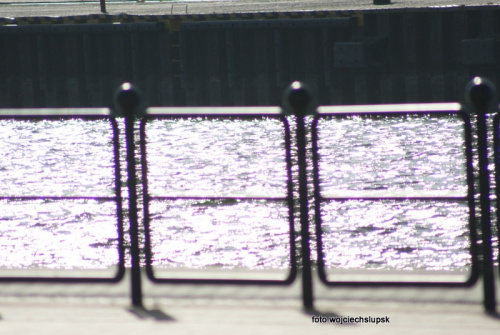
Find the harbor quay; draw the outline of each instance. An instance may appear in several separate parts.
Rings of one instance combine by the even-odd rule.
[[[337,108],[349,105],[461,102],[468,103],[464,89],[472,78],[485,77],[499,88],[500,1],[382,1],[271,1],[107,2],[100,2],[14,1],[0,2],[0,114],[5,120],[13,111],[24,109],[25,117],[38,108],[90,108],[79,112],[81,117],[115,119],[107,108],[122,108],[127,120],[127,106],[116,102],[116,88],[123,87],[123,101],[135,102],[130,83],[140,90],[143,106],[183,107],[282,106],[283,94],[292,83],[303,82],[311,89],[312,104]],[[448,285],[446,273],[436,273],[436,278],[445,284],[384,284],[383,277],[402,278],[399,271],[386,271],[375,285],[363,282],[366,272],[354,273],[359,285],[342,282],[325,282],[314,265],[310,274],[293,267],[293,280],[279,287],[263,281],[258,285],[242,282],[153,280],[138,261],[121,255],[118,278],[115,282],[30,279],[9,274],[0,278],[0,335],[57,334],[231,334],[332,334],[452,334],[498,334],[500,322],[495,303],[499,298],[498,264],[484,266],[495,271],[485,276],[483,267],[474,268],[470,285]],[[314,308],[304,301],[305,286],[314,294]],[[301,107],[301,90],[289,101],[292,109]],[[125,247],[120,241],[120,251],[135,254],[133,240]],[[271,108],[264,114],[281,120],[281,115]],[[56,109],[51,119],[71,116]],[[464,114],[455,104],[445,104],[453,112]],[[203,117],[210,118],[205,110],[193,110]],[[412,248],[400,248],[401,253],[411,254]],[[150,114],[164,116],[160,107]],[[329,279],[345,276],[339,270]],[[117,201],[120,195],[99,201]],[[484,87],[478,78],[479,97]],[[229,199],[224,205],[234,205],[235,199]],[[213,115],[226,115],[214,108]],[[126,226],[125,234],[136,234]],[[495,306],[484,306],[488,298]],[[415,271],[416,283],[422,274]],[[490,290],[485,292],[485,277]],[[105,242],[95,247],[107,247]]]
[[[0,102],[2,107],[84,107],[111,106],[110,98],[115,88],[123,82],[132,82],[143,91],[146,105],[169,106],[255,106],[280,105],[282,92],[292,82],[298,80],[308,84],[315,93],[315,104],[322,105],[456,101],[463,98],[463,88],[473,76],[484,76],[497,83],[499,66],[497,57],[500,7],[496,3],[437,1],[394,1],[387,5],[375,5],[369,1],[289,2],[250,1],[150,2],[108,2],[106,13],[101,13],[98,3],[37,4],[23,3],[2,3],[0,18],[1,72],[4,79],[0,84]]]

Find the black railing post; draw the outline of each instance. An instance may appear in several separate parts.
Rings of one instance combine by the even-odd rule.
[[[142,296],[140,257],[140,252],[138,230],[138,217],[136,168],[135,155],[135,149],[134,126],[136,117],[140,115],[139,106],[140,100],[140,96],[137,89],[129,83],[124,83],[118,89],[115,97],[115,101],[119,111],[125,119],[126,156],[127,166],[127,180],[129,199],[130,243],[131,265],[131,295],[133,307],[143,308]]]
[[[309,89],[303,83],[297,82],[293,82],[284,92],[283,102],[286,114],[295,116],[296,122],[296,137],[299,180],[299,186],[300,217],[301,235],[302,277],[302,286],[303,304],[305,309],[313,309],[313,292],[312,274],[310,242],[308,202],[307,161],[306,153],[307,149],[305,122],[305,117],[309,114],[314,114],[311,110],[312,100],[312,95]]]
[[[487,114],[491,112],[493,107],[496,93],[496,88],[489,80],[480,77],[476,77],[466,86],[466,100],[474,113],[475,111],[477,118],[478,146],[479,172],[480,206],[481,218],[482,252],[483,294],[484,292],[484,306],[487,312],[491,313],[495,313],[496,309],[495,284],[494,279],[492,241],[490,190],[490,177],[488,169],[488,144],[487,121]]]
[[[100,6],[101,12],[106,14],[107,13],[106,10],[106,5],[105,0],[100,0]]]

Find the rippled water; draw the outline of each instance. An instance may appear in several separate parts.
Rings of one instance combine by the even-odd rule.
[[[36,195],[55,196],[108,196],[113,194],[114,179],[113,170],[114,165],[113,161],[110,126],[107,122],[97,121],[69,120],[71,121],[1,121],[0,139],[3,153],[0,162],[0,196],[32,196]]]
[[[173,121],[159,121],[147,126],[149,180],[150,184],[149,192],[153,195],[200,196],[286,196],[286,173],[283,126],[279,120],[217,120],[189,119]]]
[[[285,203],[269,203],[262,201],[236,201],[230,204],[221,204],[221,202],[193,201],[153,202],[152,211],[153,218],[152,235],[155,266],[159,268],[192,268],[231,269],[235,268],[244,269],[286,269],[289,265],[289,228],[287,220],[288,210]]]
[[[287,193],[283,124],[277,120],[225,120],[186,119],[150,121],[147,126],[149,193],[157,197],[150,204],[153,265],[158,268],[285,269],[290,265],[289,213],[284,198]],[[321,194],[326,197],[380,195],[466,195],[464,141],[461,121],[453,117],[409,117],[386,118],[354,117],[322,120],[319,124]],[[388,269],[465,270],[470,266],[467,203],[462,201],[370,200],[341,200],[329,199],[322,205],[324,257],[327,267],[346,269]],[[113,160],[110,127],[106,121],[0,121],[0,136],[4,154],[0,161],[0,196],[111,196],[114,191]],[[115,203],[91,200],[1,200],[0,228],[1,268],[85,268],[100,269],[109,268],[118,261]],[[233,200],[232,197],[277,197],[270,201],[259,199]],[[208,200],[192,199],[198,196],[232,198]],[[186,197],[178,201],[161,198],[173,196]]]
[[[394,192],[431,191],[440,191],[465,196],[467,191],[465,174],[464,138],[462,120],[457,116],[409,116],[399,117],[354,117],[321,120],[318,127],[321,164],[329,167],[321,169],[323,181],[321,185],[325,193],[340,190],[385,190]]]
[[[159,268],[200,268],[223,269],[245,268],[260,269],[287,269],[290,265],[290,227],[286,200],[233,200],[234,197],[287,197],[287,172],[285,160],[284,127],[279,120],[216,120],[190,119],[152,122],[146,127],[150,193],[156,196],[184,196],[231,197],[223,200],[198,200],[154,201],[151,206],[152,226],[153,264]]]
[[[0,138],[3,154],[0,160],[0,196],[47,197],[69,196],[74,197],[106,197],[114,194],[114,168],[110,126],[107,122],[74,120],[66,121],[5,121],[0,122]],[[7,199],[0,201],[0,227],[1,237],[0,268],[29,269],[37,268],[58,269],[90,269],[109,268],[118,262],[116,206],[113,202],[82,199],[69,200],[20,198],[12,200]]]
[[[88,200],[57,201],[45,200],[36,200],[32,201],[4,201],[0,202],[2,213],[0,217],[2,237],[0,258],[1,270],[6,268],[13,269],[103,269],[112,268],[118,261],[118,254],[117,250],[118,240],[115,216],[116,210],[113,203]]]
[[[323,197],[399,197],[403,196],[426,197],[446,196],[457,197],[457,200],[336,200],[329,200],[322,208],[323,218],[325,261],[329,268],[370,269],[466,270],[470,265],[471,259],[467,251],[470,245],[468,232],[469,212],[467,201],[459,198],[467,196],[465,145],[462,120],[456,116],[409,116],[399,117],[352,117],[323,119],[318,126],[321,187]]]

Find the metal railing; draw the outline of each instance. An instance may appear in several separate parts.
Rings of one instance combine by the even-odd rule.
[[[320,107],[312,123],[312,149],[314,172],[314,191],[316,227],[318,242],[318,267],[320,279],[327,285],[332,286],[346,285],[351,286],[385,286],[389,285],[402,286],[470,286],[477,282],[479,268],[477,250],[478,249],[475,219],[474,182],[472,163],[472,142],[471,125],[469,115],[459,103],[436,103],[431,104],[378,105],[334,107]],[[464,281],[457,281],[446,278],[439,280],[425,280],[425,275],[420,275],[416,278],[411,278],[407,281],[401,281],[401,273],[398,280],[377,280],[373,281],[341,280],[331,281],[328,277],[326,267],[324,263],[323,236],[323,223],[322,208],[324,203],[333,202],[344,202],[349,200],[364,201],[392,201],[398,203],[405,201],[438,203],[443,202],[463,202],[467,204],[469,212],[468,225],[468,231],[470,244],[469,248],[471,260],[471,268],[468,278]],[[388,190],[379,190],[376,194],[372,192],[354,191],[347,195],[323,195],[320,184],[321,184],[319,157],[318,121],[326,118],[341,119],[349,117],[383,117],[389,118],[407,116],[438,118],[445,116],[456,117],[462,121],[464,139],[465,177],[467,188],[467,195],[443,195],[435,194],[444,192],[418,191],[406,191],[396,192]]]
[[[145,270],[150,280],[157,283],[220,284],[243,285],[289,285],[296,279],[300,265],[303,304],[306,309],[314,308],[313,277],[314,263],[311,256],[311,242],[313,229],[317,238],[318,273],[321,280],[328,286],[412,286],[419,287],[442,286],[447,287],[470,286],[476,283],[479,277],[483,279],[485,309],[490,312],[496,309],[490,210],[490,195],[485,126],[486,114],[494,109],[492,105],[494,89],[483,80],[475,78],[468,90],[471,109],[477,114],[478,144],[474,143],[471,122],[466,108],[459,104],[421,104],[337,107],[313,107],[311,92],[303,84],[296,82],[289,86],[284,95],[283,107],[213,108],[140,108],[139,92],[130,83],[123,84],[116,93],[117,113],[112,117],[108,109],[73,110],[0,110],[0,118],[23,119],[55,119],[76,118],[89,119],[102,118],[109,119],[112,125],[115,168],[115,197],[102,199],[116,202],[120,261],[118,274],[110,280],[119,281],[124,274],[123,211],[120,190],[119,146],[117,124],[114,117],[120,112],[125,118],[125,139],[127,170],[128,209],[131,267],[131,300],[134,307],[143,309],[141,247],[140,239],[144,238]],[[325,202],[354,199],[389,200],[397,202],[402,200],[443,202],[456,201],[467,203],[469,211],[468,232],[470,245],[471,273],[465,281],[369,281],[332,281],[328,278],[324,261],[323,236],[321,209]],[[465,146],[467,196],[403,195],[339,197],[324,195],[321,189],[321,175],[318,152],[319,148],[317,125],[320,119],[345,117],[349,115],[382,115],[386,116],[407,115],[451,115],[462,120]],[[287,277],[282,280],[227,278],[158,277],[153,264],[152,236],[150,205],[152,201],[197,200],[201,199],[251,201],[256,199],[268,202],[285,202],[288,209],[290,267]],[[190,117],[200,117],[214,119],[241,119],[250,120],[268,118],[279,120],[283,126],[285,148],[284,152],[287,174],[286,197],[218,196],[179,196],[175,194],[164,196],[149,195],[147,125],[152,119],[184,119]],[[473,171],[472,146],[477,146],[479,165],[480,225],[476,224],[475,182]],[[68,282],[75,281],[92,282],[103,281],[103,278],[47,278],[3,277],[1,281],[47,281]],[[141,122],[139,132],[141,178],[137,172],[135,126],[137,121]],[[496,163],[499,158],[498,121],[497,116],[495,133]],[[139,205],[143,206],[143,221],[144,235],[141,234]],[[311,227],[310,205],[314,205],[314,227]],[[296,220],[300,225],[300,234],[295,234],[294,229]],[[308,181],[310,163],[313,168],[312,181]],[[295,247],[296,237],[300,238],[300,249]],[[295,122],[292,133],[289,124],[290,118]],[[140,203],[139,186],[142,186],[142,204]],[[66,199],[63,197],[51,197],[51,199]],[[310,130],[311,142],[307,141]]]
[[[116,208],[116,224],[118,261],[116,274],[112,278],[104,277],[84,277],[62,276],[0,276],[0,282],[27,282],[90,283],[117,282],[123,278],[125,271],[124,236],[123,221],[123,210],[122,205],[119,151],[118,128],[116,121],[111,115],[110,109],[104,108],[83,108],[81,109],[0,109],[0,120],[50,120],[56,122],[59,120],[80,119],[85,121],[100,120],[107,120],[110,124],[112,132],[112,150],[114,166],[113,168],[114,180],[114,196],[63,196],[33,195],[16,195],[0,196],[0,200],[4,200],[9,202],[20,201],[31,201],[38,200],[47,201],[92,200],[100,202],[111,202],[115,204]]]
[[[297,120],[297,139],[299,172],[303,189],[300,193],[302,234],[303,241],[302,252],[304,256],[303,269],[303,303],[305,308],[313,308],[314,297],[312,287],[312,264],[310,256],[310,243],[308,211],[309,203],[307,187],[307,160],[306,156],[307,146],[305,126],[307,117],[313,116],[311,124],[313,179],[313,199],[315,210],[315,216],[318,262],[318,274],[322,282],[329,286],[365,286],[370,287],[391,286],[430,287],[434,286],[453,287],[462,286],[466,287],[475,284],[481,275],[483,279],[484,307],[489,312],[494,312],[496,308],[495,286],[494,282],[491,240],[490,206],[489,199],[490,194],[488,170],[488,159],[486,149],[486,137],[484,120],[485,114],[494,109],[487,109],[491,105],[493,94],[485,94],[484,81],[475,78],[466,92],[473,110],[478,114],[477,120],[479,157],[481,224],[481,247],[479,252],[477,242],[476,210],[472,158],[472,134],[470,121],[466,108],[458,104],[413,104],[397,105],[318,107],[317,109],[311,108],[312,94],[308,88],[299,83],[293,83],[286,93],[285,104],[293,107],[289,109]],[[348,115],[408,115],[411,114],[455,114],[463,120],[465,143],[467,197],[419,196],[408,196],[396,197],[391,195],[371,197],[360,196],[326,197],[322,196],[320,181],[317,123],[322,117],[344,117]],[[464,281],[425,281],[421,280],[397,281],[364,280],[360,281],[330,281],[326,273],[322,240],[323,234],[321,208],[324,201],[344,201],[350,199],[392,200],[399,201],[403,199],[445,201],[466,201],[469,208],[469,229],[470,253],[472,265],[469,277]],[[473,94],[474,89],[479,90],[481,94]],[[481,254],[481,264],[478,260]]]
[[[144,217],[146,269],[147,276],[155,283],[186,283],[209,284],[225,284],[244,285],[248,284],[263,285],[290,285],[296,278],[296,265],[294,223],[294,209],[290,132],[288,121],[283,116],[280,108],[274,107],[234,108],[187,108],[150,108],[146,110],[146,115],[142,118],[140,126],[140,136]],[[163,201],[167,200],[200,201],[249,201],[278,202],[286,203],[288,208],[289,244],[289,261],[290,267],[289,272],[284,280],[262,279],[219,278],[215,279],[199,278],[168,278],[156,276],[153,264],[153,255],[151,239],[151,227],[150,202],[159,200]],[[178,195],[158,196],[151,195],[148,187],[147,142],[146,129],[148,121],[162,119],[178,119],[195,118],[226,120],[244,120],[275,119],[280,121],[283,127],[285,148],[284,153],[287,172],[287,180],[285,192],[286,197],[274,196],[219,196],[215,195],[193,196],[182,196]]]
[[[493,270],[493,260],[491,218],[490,187],[487,123],[487,115],[494,112],[498,112],[494,99],[496,90],[491,82],[483,78],[475,77],[466,88],[466,98],[468,107],[458,104],[420,104],[336,107],[320,107],[312,125],[314,178],[314,198],[316,210],[316,229],[318,241],[318,267],[320,279],[328,286],[414,286],[418,287],[439,286],[449,287],[462,286],[470,286],[476,283],[481,275],[483,282],[483,304],[487,312],[496,312],[496,297]],[[467,197],[422,196],[418,197],[412,196],[394,197],[389,194],[381,197],[321,197],[320,176],[318,161],[318,142],[317,125],[320,118],[329,116],[334,117],[344,117],[348,115],[410,115],[408,114],[422,115],[456,115],[462,119],[465,144]],[[469,229],[470,253],[472,265],[469,277],[464,281],[366,281],[330,281],[327,276],[323,260],[321,204],[326,201],[344,201],[350,199],[371,200],[389,200],[400,201],[404,199],[412,200],[437,201],[467,201],[469,209]],[[473,135],[469,113],[473,113],[476,117],[478,171],[479,175],[479,206],[481,217],[476,217],[476,206],[475,199],[472,149],[473,145]],[[495,157],[498,158],[498,117],[495,117]],[[480,230],[481,246],[477,244],[476,230]]]

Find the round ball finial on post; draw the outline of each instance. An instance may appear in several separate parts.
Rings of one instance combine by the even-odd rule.
[[[283,99],[283,105],[285,109],[284,113],[287,115],[294,115],[298,117],[305,117],[303,116],[314,114],[312,107],[312,93],[309,87],[303,83],[298,81],[295,81],[286,88],[284,92]]]
[[[465,94],[466,103],[473,108],[474,111],[479,114],[484,114],[492,112],[496,98],[496,87],[489,79],[480,77],[475,77],[470,81],[466,87]]]
[[[115,101],[117,116],[132,117],[136,116],[141,118],[142,112],[139,107],[141,100],[141,94],[139,89],[134,85],[130,83],[126,82],[119,86],[115,93]]]

